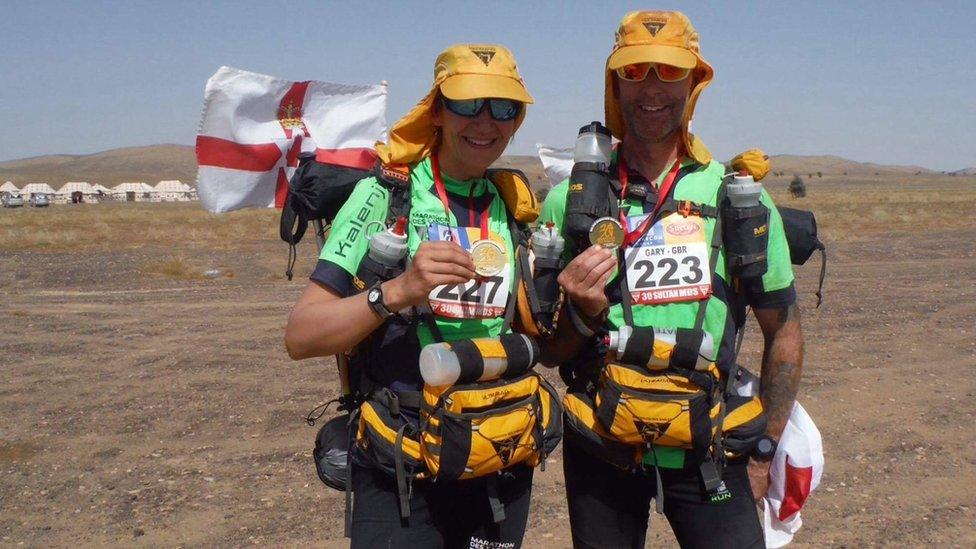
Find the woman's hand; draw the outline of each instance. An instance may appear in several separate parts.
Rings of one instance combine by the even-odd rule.
[[[453,241],[428,241],[421,243],[407,270],[395,279],[383,284],[384,296],[388,308],[395,311],[423,303],[435,287],[447,284],[463,284],[473,279],[476,275],[473,262],[470,254]]]
[[[563,270],[558,277],[558,281],[577,309],[590,318],[594,318],[600,315],[609,305],[604,288],[616,265],[616,255],[614,251],[595,245],[584,251],[572,260]]]

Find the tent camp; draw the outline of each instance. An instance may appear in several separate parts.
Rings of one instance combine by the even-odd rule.
[[[20,190],[12,182],[7,181],[0,186],[0,193],[5,192],[16,191]]]
[[[95,194],[91,185],[86,182],[68,182],[55,193],[54,199],[56,203],[62,203],[66,204],[71,202],[73,193],[79,192],[82,194],[83,200],[88,200]]]
[[[113,188],[112,193],[118,195],[118,200],[133,202],[146,202],[151,201],[156,194],[153,187],[143,182],[123,182]]]
[[[43,193],[48,194],[52,202],[55,198],[55,190],[49,185],[45,183],[31,183],[24,186],[21,190],[21,194],[27,199],[34,193]]]
[[[178,180],[162,180],[157,183],[154,190],[161,201],[189,201],[192,188]]]

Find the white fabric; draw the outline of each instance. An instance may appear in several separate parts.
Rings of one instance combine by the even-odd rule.
[[[544,171],[552,187],[569,177],[573,164],[574,148],[556,148],[540,143],[536,144],[540,159],[544,167]]]
[[[309,133],[308,138],[300,128],[294,128],[289,139],[278,119],[289,116],[280,110],[282,100],[296,82],[222,66],[207,82],[201,120],[198,135],[218,138],[246,145],[276,144],[282,153],[276,165],[266,172],[251,171],[230,166],[199,166],[197,189],[204,207],[213,212],[222,212],[250,206],[274,206],[279,167],[284,167],[287,178],[293,174],[295,168],[286,166],[285,156],[300,136],[302,152],[356,148],[372,148],[377,140],[385,139],[386,86],[381,85],[353,86],[314,81],[309,82],[301,109],[301,119]]]
[[[802,525],[801,512],[798,510],[785,517],[780,518],[787,487],[787,463],[792,468],[812,468],[812,476],[807,497],[818,487],[823,473],[824,459],[821,433],[798,401],[794,406],[787,424],[781,436],[771,465],[769,489],[764,499],[763,524],[767,548],[778,548],[789,544]],[[743,367],[742,376],[734,383],[737,394],[744,396],[758,395],[759,379]]]

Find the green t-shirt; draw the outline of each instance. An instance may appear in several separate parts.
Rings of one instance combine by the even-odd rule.
[[[511,295],[514,284],[514,248],[509,227],[506,207],[493,183],[487,179],[457,181],[441,174],[451,207],[449,215],[436,192],[429,157],[413,166],[410,173],[410,210],[407,234],[409,253],[412,258],[422,242],[429,239],[433,233],[431,226],[466,227],[480,227],[480,215],[474,215],[474,225],[468,215],[469,205],[474,202],[479,213],[486,205],[489,209],[489,237],[503,245],[508,259],[507,295]],[[360,263],[369,250],[368,236],[383,226],[388,213],[389,194],[387,190],[372,176],[358,183],[349,199],[337,214],[326,242],[320,254],[320,261],[339,267],[352,278],[358,273]],[[498,337],[503,324],[503,315],[486,318],[457,318],[435,315],[436,323],[446,341],[483,337]],[[434,294],[459,298],[464,294],[471,298],[477,297],[471,287],[447,289],[440,287]],[[480,238],[479,229],[473,228],[455,235],[462,246]],[[421,345],[426,345],[434,340],[427,326],[422,324],[416,330]],[[487,286],[485,291],[504,289]],[[496,301],[507,294],[503,290]]]
[[[793,283],[794,278],[782,220],[768,193],[764,189],[760,201],[770,209],[769,234],[767,248],[768,271],[759,279],[743,283],[739,293],[733,291],[731,277],[726,268],[724,247],[720,250],[704,320],[703,328],[713,336],[717,352],[716,362],[721,370],[728,371],[734,352],[734,337],[737,327],[744,322],[745,304],[757,308],[779,308],[793,303],[796,298]],[[681,168],[684,174],[676,183],[672,195],[675,200],[688,200],[700,204],[716,206],[724,167],[715,161],[703,166],[696,166],[686,161]],[[688,301],[651,305],[633,304],[634,324],[641,327],[679,328],[693,328],[701,301]],[[573,248],[570,237],[565,234],[565,218],[567,202],[568,184],[567,180],[553,187],[544,201],[539,220],[540,224],[551,222],[560,230],[567,242],[566,259],[570,261]],[[611,304],[606,329],[613,330],[624,324],[618,272],[612,276],[606,287]],[[684,450],[665,447],[655,447],[655,453],[647,456],[646,463],[653,464],[656,458],[663,468],[682,467]],[[655,204],[628,197],[621,208],[628,217],[650,212]],[[705,242],[710,243],[717,219],[704,217]],[[660,185],[668,169],[655,180],[655,186]],[[629,172],[632,181],[636,178],[643,179],[635,172]],[[616,174],[615,165],[610,172]]]

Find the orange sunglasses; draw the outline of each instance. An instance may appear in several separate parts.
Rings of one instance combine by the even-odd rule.
[[[652,68],[660,81],[669,83],[683,80],[691,74],[691,69],[681,68],[674,66],[665,64],[649,62],[629,64],[616,69],[618,77],[624,80],[634,82],[641,82],[645,80]]]

